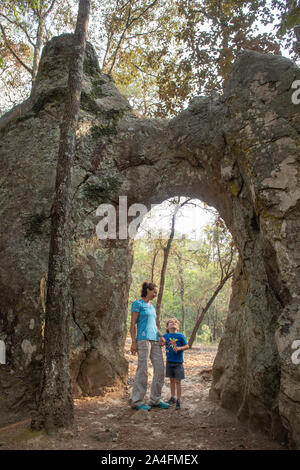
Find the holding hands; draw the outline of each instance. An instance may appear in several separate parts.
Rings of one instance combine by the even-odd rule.
[[[136,355],[136,354],[138,350],[137,346],[137,342],[136,341],[132,341],[131,347],[131,351],[132,355]]]

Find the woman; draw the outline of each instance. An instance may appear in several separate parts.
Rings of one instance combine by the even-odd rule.
[[[132,313],[130,330],[132,341],[131,352],[134,356],[138,352],[138,365],[137,369],[131,397],[132,403],[132,408],[150,410],[152,406],[167,409],[170,405],[161,401],[161,393],[164,382],[164,363],[161,348],[165,343],[165,339],[158,329],[155,307],[150,302],[157,296],[158,290],[157,285],[149,281],[142,284],[141,298],[133,302],[131,310]],[[149,356],[152,363],[154,371],[150,395],[149,405],[144,404],[144,398],[147,389],[148,371],[148,366]]]

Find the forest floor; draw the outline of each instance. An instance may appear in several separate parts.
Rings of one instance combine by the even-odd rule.
[[[87,397],[75,400],[75,420],[73,430],[60,431],[55,437],[50,437],[43,432],[33,432],[29,430],[30,419],[0,428],[0,450],[142,450],[244,450],[281,450],[286,449],[285,445],[271,440],[260,434],[249,433],[236,419],[233,415],[208,399],[208,395],[211,382],[211,370],[216,353],[216,348],[212,347],[197,346],[184,353],[185,379],[182,383],[182,410],[175,410],[174,405],[168,409],[134,410],[130,408],[130,394],[137,364],[137,356],[130,355],[130,341],[126,341],[125,356],[129,363],[128,384],[126,390],[112,392],[102,397]],[[161,398],[167,401],[170,396],[169,379],[166,379]],[[153,369],[151,365],[149,369],[148,398]]]

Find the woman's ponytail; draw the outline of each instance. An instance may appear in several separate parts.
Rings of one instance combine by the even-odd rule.
[[[144,281],[142,284],[141,295],[141,297],[146,297],[147,295],[147,289],[153,290],[158,286],[155,283],[151,282]]]

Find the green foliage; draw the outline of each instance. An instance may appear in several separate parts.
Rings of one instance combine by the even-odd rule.
[[[283,35],[289,30],[290,30],[296,26],[300,26],[300,6],[299,1],[289,1],[289,7],[286,12],[283,16],[283,18],[280,29],[279,30],[279,35]]]
[[[44,222],[50,218],[44,214],[46,213],[42,212],[41,213],[37,213],[31,214],[27,216],[24,223],[25,231],[25,239],[29,240],[30,242],[32,241],[38,236],[42,235],[44,232]]]
[[[257,21],[265,24],[273,22],[272,11],[266,0],[221,0],[164,0],[155,4],[155,8],[147,12],[151,19],[147,24],[142,16],[126,30],[126,19],[131,18],[129,10],[134,8],[131,1],[119,3],[119,9],[113,11],[119,15],[107,17],[105,25],[107,36],[112,40],[108,42],[109,53],[105,55],[103,62],[104,69],[113,75],[118,86],[131,100],[134,107],[146,115],[164,117],[172,115],[184,107],[189,99],[194,95],[222,92],[227,83],[232,63],[239,52],[245,48],[263,52],[272,52],[279,53],[279,43],[274,32],[260,32],[257,27]],[[137,9],[141,11],[146,2],[138,2]],[[140,23],[143,19],[144,29],[140,29]],[[111,63],[113,57],[113,68]]]
[[[114,193],[118,191],[121,183],[116,177],[109,176],[101,179],[101,183],[90,183],[88,182],[81,186],[81,191],[84,196],[85,197],[92,202],[95,202],[99,204],[104,202],[108,200]]]
[[[105,124],[107,125],[101,124],[103,125],[94,125],[91,129],[91,133],[93,137],[93,138],[97,139],[104,136],[108,136],[115,135],[117,131],[116,126],[113,124]]]
[[[83,72],[90,77],[94,77],[96,80],[99,76],[100,68],[97,69],[93,63],[89,60],[86,57],[83,64]],[[103,84],[104,82],[100,83]]]
[[[207,325],[203,325],[201,328],[201,335],[200,333],[197,337],[198,342],[204,343],[209,343],[211,339],[212,335],[212,333],[210,327]]]
[[[113,109],[105,111],[101,111],[97,108],[98,109],[96,115],[102,118],[103,122],[101,124],[97,124],[91,127],[91,133],[93,138],[97,139],[103,137],[107,137],[112,136],[117,134],[117,126],[120,119],[126,111],[124,110],[117,110]]]
[[[96,48],[103,72],[113,76],[120,91],[128,97],[133,107],[142,115],[164,117],[173,115],[184,107],[193,95],[221,92],[227,83],[232,63],[239,52],[246,48],[263,52],[280,52],[280,45],[275,33],[280,16],[285,14],[286,2],[277,0],[122,0],[115,2],[93,0],[88,38]],[[2,96],[16,95],[16,101],[22,101],[29,89],[28,70],[20,75],[20,64],[12,54],[10,45],[27,67],[31,68],[37,43],[37,31],[42,17],[46,20],[42,43],[54,35],[73,30],[77,0],[56,0],[54,4],[49,0],[2,1],[0,20],[7,32],[8,43],[0,42],[0,56],[4,62],[5,78]],[[94,77],[91,99],[102,97],[101,83],[90,63],[85,60],[84,69],[86,74]],[[272,24],[275,28],[270,32],[263,32],[258,29],[258,24],[262,26]],[[297,18],[292,10],[286,21],[289,28]],[[92,103],[84,96],[82,102],[85,109],[91,109]],[[285,39],[292,33],[287,29]]]
[[[99,108],[92,95],[85,93],[87,92],[82,91],[81,94],[80,100],[80,104],[81,108],[88,112],[90,112],[96,115],[100,114],[100,112]]]
[[[95,99],[104,97],[105,95],[102,90],[102,86],[105,82],[99,76],[95,78],[94,77],[91,81],[92,85],[92,90],[90,94],[91,97]]]
[[[26,99],[30,93],[31,86],[36,73],[42,46],[52,37],[64,32],[73,31],[76,15],[75,0],[2,0],[0,10],[0,55],[2,62],[2,67],[0,81],[0,113],[6,112],[11,107]]]
[[[135,109],[144,116],[170,117],[181,110],[194,95],[221,93],[228,82],[230,71],[237,54],[245,48],[261,52],[279,53],[282,46],[289,49],[296,59],[294,43],[295,35],[299,38],[299,1],[291,0],[121,0],[114,2],[93,0],[88,38],[96,48],[102,70],[113,77],[121,92],[126,95]],[[7,34],[7,42],[0,37],[0,54],[3,69],[0,97],[4,110],[8,107],[12,96],[12,104],[22,101],[30,91],[30,79],[28,72],[32,66],[37,44],[37,32],[43,18],[45,22],[42,44],[53,36],[73,30],[78,0],[56,0],[53,5],[51,0],[2,0],[0,12],[0,22]],[[84,64],[84,72],[91,76],[93,89],[90,97],[82,96],[83,109],[97,111],[91,100],[103,96],[101,80],[91,63],[87,59]],[[12,53],[12,48],[20,60],[19,62]],[[280,41],[276,34],[278,30],[280,35]]]
[[[179,258],[181,258],[182,275],[184,286],[185,320],[185,335],[189,338],[202,307],[204,307],[212,295],[221,278],[221,270],[225,269],[231,255],[236,263],[236,252],[232,253],[233,247],[231,237],[221,219],[217,218],[215,223],[206,226],[203,232],[203,239],[196,241],[187,238],[179,240],[174,238],[169,258],[161,312],[161,328],[164,332],[166,320],[171,317],[176,317],[181,323],[182,331],[182,307],[180,273],[180,263]],[[154,280],[158,285],[163,259],[163,250],[167,240],[157,239],[138,238],[134,245],[134,264],[132,270],[132,281],[129,298],[128,328],[130,320],[130,307],[132,302],[140,296],[140,288],[143,280],[151,280],[152,264],[155,253],[159,250],[155,259]],[[231,291],[231,283],[227,282],[205,315],[200,333],[201,341],[218,341],[224,331]],[[223,263],[218,262],[220,257]]]

